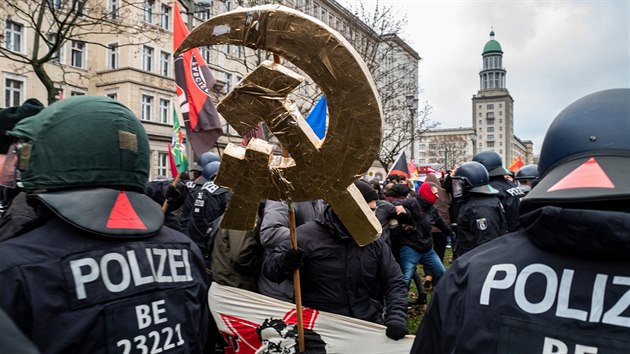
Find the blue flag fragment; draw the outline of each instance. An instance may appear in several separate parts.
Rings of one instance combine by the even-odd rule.
[[[323,139],[326,134],[327,103],[324,95],[322,95],[319,101],[311,111],[307,117],[306,120],[312,129],[319,139]]]

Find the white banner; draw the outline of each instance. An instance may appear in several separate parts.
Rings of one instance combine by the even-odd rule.
[[[224,353],[253,354],[279,353],[288,354],[297,353],[297,321],[295,305],[241,289],[220,285],[214,282],[209,291],[208,301],[210,309],[219,329],[229,346]],[[307,353],[339,353],[392,354],[409,353],[415,336],[409,335],[397,342],[385,336],[385,326],[361,320],[311,309],[304,307],[303,314]]]

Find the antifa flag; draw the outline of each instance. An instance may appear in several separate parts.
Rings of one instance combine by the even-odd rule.
[[[215,282],[211,285],[208,295],[208,304],[219,331],[227,344],[224,354],[238,354],[297,353],[297,318],[295,305],[245,290],[221,285]],[[303,307],[303,320],[306,352],[313,354],[342,353],[382,354],[393,353],[409,353],[415,336],[409,335],[397,341],[387,338],[385,326],[357,319]]]
[[[215,83],[215,80],[205,62],[198,49],[195,48],[175,57],[175,78],[179,102],[185,125],[188,140],[191,144],[194,154],[198,156],[212,148],[223,132],[218,113],[209,94]],[[173,44],[174,50],[181,44],[189,32],[180,14],[177,1],[174,2],[174,27]]]
[[[394,163],[391,169],[388,173],[387,176],[394,174],[401,176],[405,176],[405,178],[409,178],[410,176],[408,170],[408,164],[406,159],[406,155],[404,151],[402,151]]]

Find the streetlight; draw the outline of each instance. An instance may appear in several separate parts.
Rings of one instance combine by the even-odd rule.
[[[406,102],[407,106],[410,111],[411,119],[411,133],[412,131],[411,140],[411,160],[413,161],[415,158],[415,138],[416,134],[415,127],[416,114],[418,107],[418,98],[414,95],[406,95]]]

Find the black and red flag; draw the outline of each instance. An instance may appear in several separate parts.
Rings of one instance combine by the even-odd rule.
[[[223,133],[219,115],[213,103],[209,94],[215,83],[215,79],[198,49],[194,48],[176,57],[174,62],[177,93],[188,139],[196,156],[210,150]],[[174,1],[174,26],[173,45],[175,51],[190,32],[180,14],[177,1]]]
[[[394,174],[401,176],[405,176],[405,178],[409,178],[410,177],[408,169],[408,164],[406,159],[406,155],[404,151],[402,151],[394,163],[392,167],[388,173],[387,176]]]

